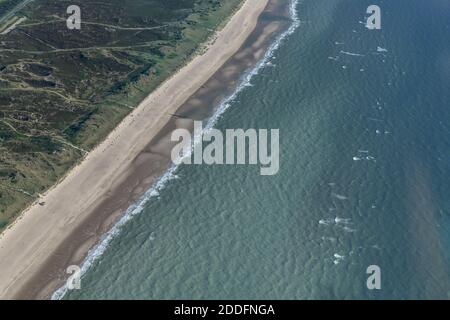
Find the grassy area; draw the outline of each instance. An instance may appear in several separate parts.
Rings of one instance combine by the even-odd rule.
[[[9,224],[20,211],[56,182],[90,150],[104,138],[140,101],[176,70],[186,63],[208,38],[240,4],[242,0],[69,0],[35,0],[9,18],[16,21],[18,17],[27,17],[13,31],[0,37],[0,230]],[[82,30],[68,30],[66,26],[66,8],[73,4],[79,4],[82,15]],[[10,9],[20,0],[0,0],[0,7],[7,4]]]

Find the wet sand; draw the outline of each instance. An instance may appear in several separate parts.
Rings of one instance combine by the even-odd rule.
[[[177,128],[193,129],[193,121],[208,118],[223,98],[234,90],[243,72],[256,64],[279,32],[288,26],[287,0],[248,0],[218,35],[216,40],[203,55],[196,58],[154,92],[97,148],[54,189],[49,191],[42,201],[47,202],[44,207],[35,205],[0,238],[0,298],[37,299],[46,299],[63,284],[67,276],[65,271],[68,266],[81,264],[90,248],[94,246],[133,202],[137,200],[171,164],[170,155],[173,144],[170,140],[170,133]],[[58,215],[58,223],[43,221],[46,216]],[[85,162],[94,162],[87,171]],[[130,136],[126,136],[126,130],[134,133]],[[216,61],[211,61],[212,54],[216,56]],[[178,94],[171,94],[175,87]],[[157,104],[153,111],[150,107]],[[94,171],[96,176],[90,176]],[[96,182],[93,186],[91,180]]]

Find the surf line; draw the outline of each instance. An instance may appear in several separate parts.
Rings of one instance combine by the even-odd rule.
[[[165,188],[169,181],[180,178],[175,174],[179,166],[175,165],[171,165],[166,171],[145,193],[142,197],[128,208],[124,214],[112,228],[108,232],[103,235],[98,244],[91,249],[88,253],[80,268],[80,276],[82,277],[89,269],[104,253],[113,239],[120,234],[121,229],[131,220],[137,215],[141,213],[146,205],[151,199],[159,197],[160,191]],[[244,75],[236,89],[229,97],[224,99],[215,113],[209,120],[204,130],[208,130],[214,126],[224,113],[232,104],[243,90],[251,85],[250,83],[254,76],[258,74],[260,70],[264,68],[273,56],[273,55],[287,37],[294,33],[300,25],[300,20],[298,17],[297,7],[300,0],[291,0],[289,11],[292,23],[288,29],[279,35],[271,46],[269,47],[264,56],[251,71]],[[51,298],[53,300],[61,300],[68,292],[67,284],[65,284],[54,292]]]

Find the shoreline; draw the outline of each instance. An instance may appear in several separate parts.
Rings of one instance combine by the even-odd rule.
[[[274,12],[281,7],[278,0],[247,0],[222,29],[217,32],[215,39],[205,52],[197,56],[154,91],[97,147],[57,185],[40,200],[46,203],[44,207],[34,204],[0,237],[0,298],[41,299],[49,298],[52,293],[64,283],[66,267],[73,264],[80,265],[89,250],[98,243],[124,213],[166,170],[170,164],[170,133],[177,127],[191,128],[191,121],[203,119],[212,113],[211,106],[217,105],[235,85],[243,69],[247,69],[263,55],[270,38],[283,26],[282,22],[260,17],[269,12]]]

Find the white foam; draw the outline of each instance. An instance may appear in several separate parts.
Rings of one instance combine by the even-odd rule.
[[[331,219],[321,219],[320,221],[319,219],[319,224],[324,225],[329,225],[333,223],[333,220]]]
[[[347,197],[346,196],[334,193],[332,194],[333,196],[334,197],[340,200],[346,200],[349,198]]]
[[[334,255],[334,256],[336,259],[340,259],[341,260],[345,258],[345,256],[337,254],[336,252]]]
[[[123,226],[143,210],[146,203],[154,197],[158,197],[160,192],[167,184],[171,180],[178,178],[175,173],[179,166],[172,165],[153,185],[136,203],[130,206],[116,224],[104,235],[99,243],[92,249],[88,253],[86,258],[83,262],[81,268],[81,275],[84,275],[96,260],[103,255],[111,241],[119,234]],[[208,120],[207,124],[204,128],[204,132],[211,129],[217,122],[223,114],[231,105],[238,95],[243,89],[252,85],[250,82],[253,77],[258,74],[261,69],[268,64],[273,55],[287,37],[293,33],[300,25],[300,20],[298,17],[297,6],[300,0],[292,0],[289,9],[290,15],[293,22],[289,28],[279,36],[269,48],[264,56],[251,71],[245,74],[242,78],[240,83],[232,95],[222,101],[218,108],[212,117]],[[51,300],[61,300],[67,292],[68,288],[64,285],[53,293]],[[194,144],[199,141],[198,137],[194,137]]]
[[[352,224],[351,219],[347,218],[344,218],[336,217],[334,218],[320,219],[319,222],[319,224],[324,225],[329,225],[333,224],[340,225],[338,224],[345,225],[350,225]]]
[[[344,261],[345,256],[337,254],[336,252],[333,256],[335,259],[334,258],[333,262],[335,265],[339,264],[343,259]]]
[[[341,50],[340,53],[351,56],[364,57],[364,55],[362,54],[350,52]]]
[[[351,219],[347,218],[342,218],[336,217],[334,220],[335,223],[338,224],[347,224],[345,225],[351,224]]]
[[[354,156],[353,159],[355,161],[364,161],[364,160],[368,161],[372,161],[376,162],[376,158],[372,156],[366,155],[368,156],[362,157],[358,156]],[[357,152],[362,153],[368,154],[368,150],[367,152],[359,151]]]

